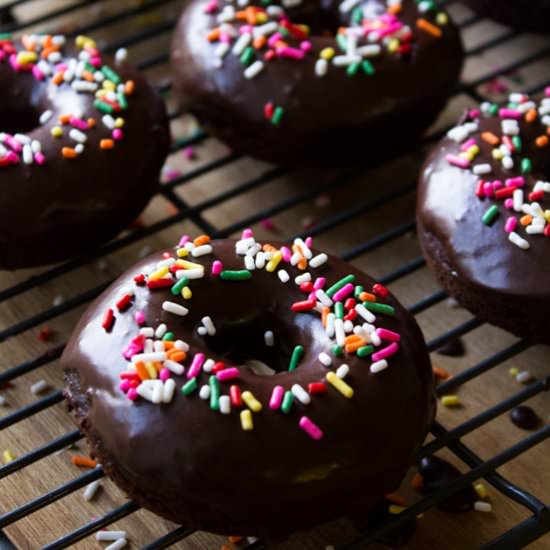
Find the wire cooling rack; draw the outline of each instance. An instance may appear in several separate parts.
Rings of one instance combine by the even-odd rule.
[[[365,533],[347,529],[337,549],[362,549],[392,530],[431,510],[449,495],[483,477],[500,503],[508,502],[518,510],[513,521],[476,545],[488,549],[521,548],[550,532],[548,470],[532,471],[536,481],[529,489],[496,471],[528,456],[535,447],[550,438],[548,423],[511,443],[498,444],[499,435],[512,429],[502,415],[519,404],[538,399],[549,386],[547,351],[516,340],[452,307],[441,290],[434,286],[414,241],[414,181],[425,147],[439,138],[462,106],[500,92],[503,78],[509,87],[535,93],[543,89],[550,64],[550,42],[483,22],[455,2],[446,2],[463,30],[467,51],[466,78],[455,90],[447,116],[419,143],[402,156],[383,163],[338,163],[321,173],[313,162],[294,170],[266,166],[228,151],[198,128],[173,103],[167,62],[169,39],[180,5],[174,0],[126,1],[17,0],[4,3],[4,9],[13,10],[17,20],[3,24],[3,31],[64,30],[71,36],[87,32],[99,37],[108,53],[128,47],[131,60],[147,73],[167,100],[175,139],[160,191],[135,228],[83,258],[45,269],[4,275],[0,287],[0,350],[3,366],[0,370],[0,387],[12,384],[17,388],[45,376],[60,381],[57,363],[72,325],[89,301],[106,288],[122,267],[152,249],[170,245],[183,227],[219,237],[231,236],[252,225],[268,240],[275,229],[277,239],[313,235],[318,244],[363,267],[395,290],[417,317],[428,337],[430,352],[462,336],[472,348],[462,360],[445,359],[432,352],[432,361],[451,365],[454,376],[437,386],[439,396],[467,386],[475,389],[476,405],[455,414],[441,410],[420,456],[443,452],[462,465],[463,475],[436,492],[418,500],[400,514]],[[68,498],[89,483],[104,477],[100,468],[75,475],[42,491],[44,472],[39,466],[83,439],[62,414],[56,413],[63,396],[58,388],[40,398],[15,399],[15,404],[0,411],[0,450],[9,443],[21,446],[22,452],[0,468],[0,527],[24,548],[62,549],[138,512],[138,505],[126,500],[75,527],[67,518],[56,516],[60,526],[47,541],[32,531],[32,518]],[[132,540],[133,544],[151,550],[177,545],[181,548],[214,548],[204,543],[194,543],[192,530],[162,523],[151,541]],[[523,387],[504,382],[505,392],[490,393],[495,381],[510,378],[503,367],[511,361],[520,366],[542,365],[532,383]],[[32,439],[43,415],[52,412],[61,430]],[[320,548],[332,541],[308,533],[288,548]],[[47,324],[57,327],[58,339],[52,343],[38,343],[34,335]],[[492,440],[479,451],[465,441]],[[194,146],[200,159],[190,163],[182,153],[190,154]],[[0,536],[0,548],[14,548],[7,536]],[[247,541],[242,548],[261,548],[263,541]],[[504,54],[512,45],[517,55]],[[13,486],[22,490],[15,499]],[[31,530],[18,526],[31,522]],[[39,486],[34,493],[23,488]],[[466,524],[458,519],[452,528]]]

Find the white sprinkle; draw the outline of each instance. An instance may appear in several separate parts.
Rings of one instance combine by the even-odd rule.
[[[317,255],[310,260],[309,265],[314,268],[318,268],[319,267],[328,261],[328,257],[326,253],[322,253]]]
[[[16,133],[13,137],[17,142],[23,145],[32,143],[31,142],[31,138],[25,135],[20,133]]]
[[[315,66],[315,72],[316,76],[321,77],[325,76],[327,72],[328,68],[328,61],[322,58],[321,58],[316,61]]]
[[[221,42],[216,48],[215,50],[215,54],[219,59],[223,59],[227,54],[230,50],[230,46],[229,44],[225,42]]]
[[[325,367],[329,367],[332,363],[332,358],[325,352],[321,352],[318,357],[319,360]]]
[[[519,383],[525,384],[530,382],[532,380],[532,376],[530,372],[528,371],[520,371],[516,376],[516,381]]]
[[[269,330],[264,333],[264,341],[266,346],[270,347],[274,346],[274,333],[271,331]]]
[[[207,316],[206,316],[201,319],[203,324],[207,331],[208,335],[213,336],[216,334],[216,329],[211,317]]]
[[[318,289],[315,293],[316,298],[321,302],[323,306],[330,307],[334,304],[332,300],[326,293],[323,289]]]
[[[84,145],[82,143],[78,143],[74,148],[76,153],[79,154],[81,154],[84,150]]]
[[[199,395],[200,399],[204,400],[208,400],[210,396],[210,392],[211,392],[210,386],[205,384],[201,387],[199,391]]]
[[[382,371],[388,367],[388,362],[384,359],[381,360],[373,363],[372,363],[370,367],[370,371],[373,373],[377,373]]]
[[[238,38],[233,47],[232,52],[235,56],[240,56],[249,45],[252,40],[252,34],[248,33],[244,33]]]
[[[219,409],[221,414],[225,414],[226,415],[230,414],[231,410],[231,404],[230,397],[226,395],[224,395],[219,397]]]
[[[344,323],[344,330],[346,333],[350,333],[354,331],[353,330],[354,326],[352,321],[350,320],[345,320]]]
[[[59,63],[62,59],[60,52],[56,51],[51,53],[50,53],[47,58],[50,63],[55,64]]]
[[[291,388],[292,393],[302,404],[306,405],[310,403],[311,402],[311,398],[307,391],[301,386],[298,384],[294,384]]]
[[[156,329],[154,334],[157,339],[161,339],[165,334],[167,331],[167,325],[163,323],[161,323]]]
[[[333,338],[335,331],[335,317],[334,313],[329,313],[327,316],[327,321],[325,330],[329,338]]]
[[[336,56],[332,58],[333,65],[340,67],[344,66],[348,66],[355,63],[361,62],[362,58],[357,55],[353,56],[343,55],[339,55],[341,56]]]
[[[291,262],[291,265],[295,266],[301,258],[302,256],[297,252],[295,252],[291,257],[290,264]]]
[[[215,361],[211,359],[206,359],[206,360],[203,365],[203,371],[207,373],[210,373],[215,365]]]
[[[247,270],[251,271],[255,270],[255,261],[253,256],[245,255],[244,259],[245,267]]]
[[[31,149],[33,153],[38,153],[42,151],[42,147],[40,141],[36,140],[33,140],[31,143]]]
[[[196,268],[181,270],[176,271],[176,278],[181,279],[182,277],[186,277],[189,279],[198,279],[203,278],[205,273],[204,268]]]
[[[33,153],[30,145],[27,144],[23,146],[22,157],[23,155],[23,162],[28,165],[32,164],[33,162]]]
[[[174,302],[166,301],[162,303],[162,309],[167,312],[180,316],[184,316],[188,314],[189,310],[183,306]]]
[[[49,383],[42,379],[31,385],[30,389],[32,394],[34,395],[38,395],[50,389]]]
[[[128,50],[124,48],[120,48],[116,51],[115,56],[115,61],[118,63],[122,63],[127,60],[128,56]]]
[[[109,129],[114,129],[116,124],[114,119],[111,115],[107,114],[105,114],[102,118],[102,123]]]
[[[39,121],[41,125],[45,124],[46,123],[50,120],[53,115],[53,111],[51,110],[45,110],[40,116]]]
[[[185,342],[181,340],[176,340],[174,343],[174,347],[179,350],[182,350],[186,352],[189,351],[189,345]]]
[[[482,501],[476,501],[474,504],[474,508],[476,511],[488,513],[492,511],[492,507],[490,503]]]
[[[4,396],[0,394],[0,407],[2,407],[6,405],[6,400],[5,396]]]
[[[298,276],[294,279],[296,285],[299,285],[303,283],[311,281],[311,273],[310,275],[309,271]]]
[[[259,243],[255,243],[254,245],[249,248],[246,252],[246,256],[254,257],[261,249],[261,245]]]
[[[159,404],[163,401],[164,391],[164,385],[162,381],[160,380],[153,380],[153,388],[152,397],[151,399],[154,404]]]
[[[176,384],[174,380],[170,378],[164,382],[162,390],[162,403],[169,403],[172,401],[176,387]]]
[[[90,501],[94,498],[97,492],[100,487],[100,480],[96,480],[86,486],[84,491],[83,494],[84,499],[89,502]]]
[[[530,246],[529,242],[522,238],[519,234],[515,232],[511,232],[508,237],[510,241],[511,242],[520,248],[524,250],[529,250]]]
[[[136,391],[141,397],[151,402],[152,402],[153,398],[153,390],[152,386],[143,382],[137,387]]]
[[[506,135],[518,135],[519,133],[519,125],[516,119],[506,119],[501,121],[502,132]]]
[[[126,538],[127,533],[124,531],[113,531],[101,530],[96,533],[96,541],[112,541],[120,539]]]
[[[286,283],[290,280],[290,277],[287,271],[283,269],[279,269],[277,273],[279,278],[281,282]]]
[[[246,79],[252,79],[256,77],[259,73],[261,73],[264,68],[264,64],[261,60],[257,60],[245,69],[243,73]]]
[[[156,340],[158,341],[155,341],[153,347],[153,351],[157,352],[161,352],[164,351],[164,342],[160,340]]]
[[[207,334],[207,329],[205,327],[201,326],[199,328],[198,326],[197,332],[199,335],[204,336]]]
[[[155,351],[154,346],[153,340],[151,339],[146,339],[144,347],[144,353],[151,353]]]
[[[370,331],[369,334],[370,340],[373,345],[376,346],[376,347],[381,345],[381,340],[377,333],[374,331]]]
[[[158,361],[163,362],[166,358],[166,352],[152,352],[150,353],[146,353],[136,354],[132,356],[132,363],[143,362],[156,362]]]
[[[255,246],[257,244],[254,238],[253,237],[250,237],[243,239],[236,242],[235,246],[235,250],[238,255],[245,255],[251,247]]]
[[[516,212],[521,212],[524,199],[524,193],[522,189],[516,189],[513,193],[513,207]]]
[[[120,538],[105,548],[104,550],[120,550],[126,546],[128,541],[124,538]]]
[[[204,245],[198,246],[194,248],[191,252],[192,257],[200,257],[209,254],[213,252],[213,248],[210,244],[206,244]]]
[[[336,341],[339,346],[344,346],[345,344],[345,337],[346,339],[345,333],[344,324],[342,319],[335,319],[334,322],[334,327],[335,331]]]
[[[151,327],[143,327],[139,330],[139,334],[145,336],[146,338],[150,338],[154,337],[154,329]]]
[[[349,374],[349,367],[347,364],[343,364],[338,367],[336,371],[336,375],[338,378],[343,379]]]
[[[261,269],[265,266],[266,260],[266,256],[264,252],[258,252],[255,259],[257,269]]]
[[[344,14],[349,13],[355,6],[359,4],[361,0],[345,0],[340,4],[339,8],[340,12]]]
[[[380,54],[382,50],[380,45],[376,44],[372,44],[370,45],[366,45],[362,46],[357,49],[357,54],[358,54],[364,57],[372,57],[380,55]]]
[[[361,304],[356,304],[355,309],[358,314],[359,315],[365,320],[369,323],[373,323],[376,319],[375,315],[366,308]]]
[[[483,175],[491,173],[492,169],[491,165],[487,163],[483,163],[485,164],[478,164],[473,166],[472,170],[474,174],[479,175]]]
[[[184,372],[184,367],[180,364],[174,361],[168,359],[164,361],[163,366],[173,373],[177,375],[182,375]]]

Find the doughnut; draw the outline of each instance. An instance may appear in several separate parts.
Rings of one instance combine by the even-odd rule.
[[[102,55],[92,38],[82,36],[70,41],[61,35],[24,35],[19,39],[3,33],[0,37],[0,112],[3,123],[0,132],[0,269],[12,269],[49,264],[86,254],[90,249],[113,237],[132,222],[145,206],[156,189],[160,169],[168,152],[169,128],[163,102],[139,73],[123,62],[125,51],[120,49],[115,60]]]
[[[482,103],[480,107],[469,110],[429,156],[422,170],[419,183],[417,213],[418,233],[427,263],[444,289],[460,303],[481,319],[536,343],[550,343],[550,327],[545,320],[545,313],[550,305],[550,279],[547,275],[550,269],[550,154],[548,130],[550,123],[550,87],[543,98],[531,99],[526,94],[511,93],[506,104]]]
[[[259,244],[249,229],[237,240],[209,240],[208,236],[183,237],[176,248],[146,258],[121,276],[85,313],[64,350],[65,394],[69,409],[105,472],[140,505],[178,523],[217,533],[264,536],[273,541],[339,516],[362,517],[386,494],[397,489],[431,424],[435,409],[432,374],[426,347],[416,321],[383,286],[345,262],[311,248],[311,240],[297,239],[290,248],[280,243]]]
[[[546,33],[550,32],[550,0],[544,0],[511,0],[465,0],[466,4],[479,15],[487,17],[518,30],[530,31]]]
[[[277,163],[295,163],[306,155],[316,156],[359,150],[372,156],[396,151],[418,136],[433,122],[456,83],[462,66],[463,52],[458,32],[446,13],[438,9],[433,2],[419,3],[414,1],[352,0],[337,1],[287,0],[280,4],[255,0],[243,6],[234,0],[193,0],[185,5],[174,34],[172,52],[174,82],[182,107],[196,116],[205,128],[236,151]]]

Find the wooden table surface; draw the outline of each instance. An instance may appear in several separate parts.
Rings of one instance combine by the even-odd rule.
[[[288,208],[275,208],[272,217],[275,229],[270,231],[258,222],[252,226],[261,239],[284,239],[304,230],[305,223],[321,224],[365,202],[415,180],[423,155],[417,151],[376,169],[365,169],[322,201],[314,196],[342,169],[336,162],[333,170],[310,165],[218,202],[201,214],[218,230],[228,228],[265,208],[290,200]],[[171,246],[183,232],[198,233],[197,220],[186,219],[116,252],[83,265],[0,304],[0,331],[111,279],[148,251]],[[529,513],[485,482],[494,512],[487,514],[476,512],[454,515],[431,508],[417,523],[416,532],[404,548],[415,550],[427,549],[468,550],[482,545],[528,517]],[[36,549],[120,505],[126,499],[109,480],[103,479],[98,497],[88,504],[80,490],[9,526],[5,532],[19,549]],[[508,373],[510,367],[526,368],[538,379],[550,374],[548,347],[537,346],[516,355],[458,389],[462,406],[454,409],[439,408],[437,420],[450,429],[523,389]],[[494,67],[507,66],[550,45],[548,38],[518,34],[487,49],[483,47],[491,38],[509,35],[509,30],[484,20],[464,27],[464,38],[468,51],[480,49],[466,61],[463,80],[470,83]],[[315,237],[316,246],[339,255],[391,228],[414,219],[414,192],[405,192],[393,201],[366,214],[353,215]],[[78,476],[81,472],[69,462],[71,454],[87,451],[82,440],[75,449],[63,450],[0,480],[0,513],[4,513]],[[0,372],[64,343],[84,309],[86,303],[0,343]],[[245,158],[228,162],[176,188],[176,195],[192,206],[239,188],[242,183],[273,169],[269,166]],[[61,403],[0,432],[0,452],[8,449],[17,457],[75,429]],[[499,469],[499,473],[545,502],[550,502],[550,443],[548,439]],[[467,354],[455,359],[432,352],[432,363],[456,374],[517,341],[499,329],[484,325],[463,336]],[[379,278],[419,255],[419,248],[413,233],[407,232],[354,258],[353,263]],[[462,439],[484,460],[526,437],[527,433],[513,426],[505,413]],[[39,380],[47,380],[53,391],[62,387],[62,375],[57,360],[16,379],[14,387],[0,391],[8,403],[0,409],[0,419],[39,398],[32,396],[29,386]],[[162,25],[177,15],[178,3],[170,2],[120,23],[98,29],[93,35],[108,44],[141,29]],[[81,9],[37,25],[37,30],[68,30],[128,8],[142,8],[147,2],[113,0]],[[342,520],[291,538],[280,549],[312,550],[353,540],[358,534],[350,522]],[[128,531],[132,548],[139,548],[168,532],[173,525],[141,509],[111,526]],[[417,315],[427,341],[471,318],[470,314],[444,300]],[[408,306],[438,290],[429,270],[423,267],[391,284],[392,291]],[[210,138],[196,147],[197,159],[189,162],[179,151],[167,159],[169,168],[187,174],[228,153],[224,146]],[[550,58],[544,57],[501,79],[510,91],[542,83],[550,72]],[[129,48],[131,62],[137,62],[167,50],[171,33],[167,31]],[[175,207],[159,194],[140,217],[145,226],[171,218]],[[219,549],[225,538],[198,532],[173,547],[181,549]],[[36,0],[15,10],[19,16],[29,18],[75,1]],[[460,94],[453,99],[433,130],[449,125],[472,99]],[[0,274],[0,289],[5,289],[49,268]],[[544,392],[527,401],[547,423],[550,418],[550,401]],[[194,122],[182,116],[172,123],[173,135],[180,138],[194,131]],[[166,82],[169,66],[163,63],[146,72],[157,85]],[[457,21],[467,21],[471,14],[456,1],[449,8]],[[401,490],[411,504],[420,498],[409,487],[411,472]],[[47,343],[37,340],[38,331],[45,326],[54,332],[54,339]],[[75,545],[83,549],[97,549],[101,545],[91,536]],[[531,544],[529,548],[541,550],[550,548],[550,535]],[[446,450],[439,452],[465,472],[468,468]],[[170,112],[176,108],[172,96],[166,95]],[[294,200],[309,192],[309,200]],[[476,90],[486,94],[485,83]],[[378,543],[368,548],[384,548]]]

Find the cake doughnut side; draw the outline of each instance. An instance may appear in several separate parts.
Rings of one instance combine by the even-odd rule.
[[[463,53],[459,33],[447,15],[433,4],[422,10],[414,1],[392,2],[374,0],[317,2],[309,0],[279,4],[253,1],[244,9],[232,1],[222,4],[212,0],[195,0],[185,5],[174,34],[172,49],[174,81],[183,108],[194,114],[208,130],[237,151],[278,163],[295,163],[306,155],[329,156],[358,150],[372,158],[404,147],[428,127],[445,104],[458,79],[462,65]]]
[[[61,360],[66,373],[65,396],[73,415],[107,474],[141,505],[175,522],[218,533],[263,536],[273,540],[341,516],[362,517],[387,493],[397,489],[428,430],[435,412],[432,371],[424,342],[415,320],[386,289],[348,264],[310,248],[310,241],[297,240],[292,250],[282,244],[262,245],[247,231],[240,240],[209,241],[204,236],[143,260],[123,275],[90,308],[76,328]]]

